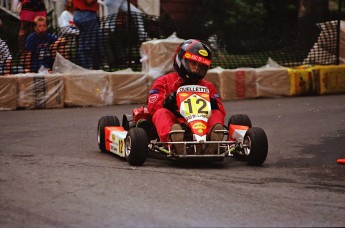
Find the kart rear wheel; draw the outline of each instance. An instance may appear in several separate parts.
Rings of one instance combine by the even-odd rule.
[[[148,146],[149,142],[148,137],[144,129],[140,128],[130,128],[128,132],[127,136],[125,140],[125,154],[127,161],[130,165],[138,166],[143,165],[143,164],[148,156]]]
[[[238,125],[247,126],[250,128],[252,127],[252,124],[250,118],[249,119],[248,115],[244,114],[234,114],[236,115],[232,115],[229,119],[228,122],[228,126],[230,126],[230,124]]]
[[[249,164],[249,165],[258,166],[262,165],[266,159],[268,151],[268,144],[267,137],[265,132],[262,128],[256,127],[254,127],[249,129],[246,133],[244,137],[243,144],[244,148],[243,149],[245,154],[246,160]]]
[[[104,128],[108,126],[120,126],[120,124],[119,119],[115,116],[103,116],[99,119],[98,123],[97,134],[97,138],[99,149],[103,152],[107,152],[105,145],[105,133]]]

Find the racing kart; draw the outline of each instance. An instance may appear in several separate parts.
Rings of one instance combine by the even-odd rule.
[[[97,137],[98,145],[101,151],[113,153],[121,157],[126,159],[129,164],[136,166],[143,165],[147,157],[152,153],[161,153],[174,160],[187,159],[221,161],[228,157],[233,157],[242,160],[247,161],[249,165],[260,166],[266,159],[268,151],[268,143],[265,131],[259,127],[253,127],[250,118],[244,114],[235,114],[230,117],[226,126],[223,126],[223,130],[215,130],[223,135],[222,141],[209,141],[206,135],[207,129],[207,121],[211,114],[211,107],[209,91],[207,87],[195,85],[187,85],[179,88],[176,94],[177,105],[179,112],[185,121],[184,129],[180,130],[170,131],[170,134],[184,133],[184,137],[183,141],[175,142],[160,142],[156,129],[151,120],[152,117],[145,106],[133,109],[132,114],[124,114],[122,120],[122,125],[116,116],[104,116],[100,118],[98,122]],[[212,153],[205,153],[205,148],[210,144],[214,144]],[[178,143],[184,146],[176,146]],[[176,150],[178,147],[180,151]]]

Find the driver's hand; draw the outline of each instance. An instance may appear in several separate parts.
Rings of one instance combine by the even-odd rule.
[[[176,97],[176,92],[172,92],[169,96],[166,97],[163,103],[163,107],[168,109],[174,113],[175,113],[178,108],[177,106]]]

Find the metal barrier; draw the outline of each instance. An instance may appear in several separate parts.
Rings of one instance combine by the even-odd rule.
[[[14,3],[19,1],[15,0],[0,0],[0,9],[1,9],[7,13],[19,19],[19,16],[17,12],[16,14],[16,12],[17,5]]]

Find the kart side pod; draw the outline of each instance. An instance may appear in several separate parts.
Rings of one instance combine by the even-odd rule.
[[[234,140],[238,142],[242,142],[243,144],[243,140],[246,133],[249,128],[248,126],[244,126],[240,125],[230,124],[229,129],[229,139],[230,141]]]
[[[121,157],[125,157],[125,149],[124,147],[125,143],[124,141],[126,137],[127,133],[127,132],[124,128],[120,126],[110,127],[109,126],[104,128],[105,134],[105,146],[106,150],[118,155]]]

